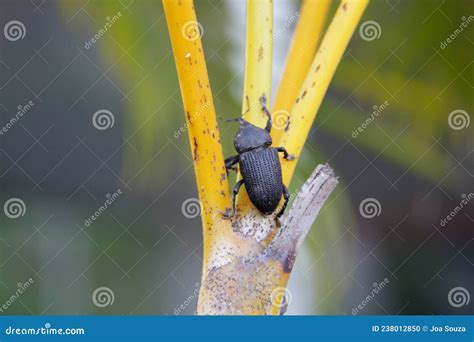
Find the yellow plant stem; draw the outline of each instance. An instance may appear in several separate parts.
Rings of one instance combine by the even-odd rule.
[[[268,103],[270,97],[272,69],[272,43],[273,7],[272,0],[247,0],[246,18],[246,38],[245,69],[242,112],[246,120],[260,127],[265,127],[266,121],[265,113],[261,110],[260,97],[265,94]]]
[[[294,154],[298,158],[302,152],[303,147],[334,73],[353,34],[365,9],[368,4],[368,0],[343,0],[339,6],[335,15],[326,33],[316,54],[293,106],[290,115],[289,123],[282,134],[278,145],[284,146],[289,152]],[[293,161],[288,161],[284,160],[282,163],[283,173],[283,181],[286,185],[290,182],[297,163]]]
[[[305,0],[301,8],[298,21],[287,60],[272,109],[272,116],[274,124],[271,134],[274,144],[278,146],[282,134],[287,124],[288,117],[300,89],[313,59],[321,37],[325,21],[327,16],[331,1],[329,0]]]
[[[245,68],[242,110],[242,115],[246,120],[259,127],[265,127],[267,121],[267,117],[261,107],[260,98],[265,95],[268,107],[270,102],[272,67],[272,46],[273,4],[272,0],[247,0],[246,17],[246,37]],[[258,211],[253,207],[244,188],[243,187],[237,199],[237,206],[242,213],[254,212],[258,216]]]
[[[204,242],[203,276],[205,275],[211,251],[213,247],[213,242],[225,243],[227,231],[231,229],[229,220],[222,220],[222,213],[230,207],[230,196],[222,149],[219,139],[219,133],[207,70],[201,39],[202,27],[197,21],[192,0],[163,0],[164,9],[176,64],[188,130],[201,208]]]

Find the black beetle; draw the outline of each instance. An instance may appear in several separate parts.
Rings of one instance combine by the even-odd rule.
[[[270,135],[272,124],[271,116],[266,106],[266,99],[263,95],[260,99],[263,110],[268,118],[265,129],[260,128],[248,122],[242,118],[237,119],[240,124],[240,129],[234,139],[234,146],[239,155],[231,156],[225,160],[226,170],[230,169],[236,171],[235,164],[239,163],[240,171],[242,175],[242,179],[237,182],[233,190],[232,205],[232,212],[229,216],[235,215],[236,210],[235,205],[236,197],[243,183],[244,183],[250,199],[254,206],[264,215],[271,215],[276,209],[282,196],[284,197],[284,203],[282,208],[276,216],[278,218],[282,216],[287,205],[290,197],[287,187],[283,184],[280,160],[279,161],[278,152],[283,152],[285,160],[293,160],[294,156],[288,153],[284,147],[271,147],[272,143],[272,139]]]

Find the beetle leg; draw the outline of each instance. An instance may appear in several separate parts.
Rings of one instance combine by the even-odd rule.
[[[296,157],[292,154],[289,154],[285,148],[283,147],[276,147],[277,151],[279,152],[283,152],[284,156],[284,159],[289,160],[294,160],[295,158]]]
[[[232,156],[225,159],[225,166],[227,171],[230,170],[237,171],[237,167],[233,166],[239,162],[239,155],[234,155],[236,156]]]
[[[262,109],[265,113],[267,115],[268,119],[265,129],[268,133],[270,133],[272,126],[272,120],[271,115],[269,111],[266,106],[266,99],[265,95],[262,95],[260,98]]]
[[[234,216],[236,213],[236,197],[240,189],[244,182],[244,180],[242,179],[235,184],[233,191],[232,198],[232,213],[228,216]]]
[[[283,183],[283,191],[284,203],[282,208],[275,217],[280,218],[283,214],[286,208],[289,201],[290,195],[290,194],[286,186]]]

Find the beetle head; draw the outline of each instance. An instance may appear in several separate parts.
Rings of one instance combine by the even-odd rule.
[[[273,143],[270,134],[266,130],[253,125],[244,119],[242,118],[237,118],[240,124],[240,128],[237,134],[234,139],[234,145],[237,152],[240,153],[254,149],[260,147],[269,146]]]

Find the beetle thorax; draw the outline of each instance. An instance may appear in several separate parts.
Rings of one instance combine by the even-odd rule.
[[[253,125],[246,121],[242,119],[241,122],[239,131],[234,139],[234,145],[237,152],[240,153],[254,149],[260,147],[267,147],[272,144],[272,140],[270,134],[266,130]]]

